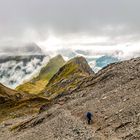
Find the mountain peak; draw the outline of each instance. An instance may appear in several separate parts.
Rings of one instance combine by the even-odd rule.
[[[62,93],[69,92],[70,92],[76,88],[79,84],[82,78],[88,77],[94,73],[88,64],[85,58],[83,57],[76,57],[68,61],[65,65],[61,67],[57,73],[51,78],[44,91],[45,91],[45,96],[46,96],[50,99],[55,97]],[[43,93],[44,95],[44,92]]]
[[[47,74],[51,72],[52,73],[53,73],[50,77],[54,76],[52,75],[54,74],[56,74],[54,73],[58,71],[60,67],[64,65],[65,61],[61,55],[58,55],[54,57],[50,59],[50,60],[46,65],[46,66],[42,68],[39,74],[38,78],[42,78],[41,77],[46,79],[46,75],[48,77],[47,79],[49,80],[50,79],[47,75]],[[53,71],[55,72],[52,72]]]
[[[32,42],[33,43],[23,43],[15,45],[9,45],[9,46],[7,45],[0,48],[0,53],[3,55],[16,55],[14,54],[19,55],[43,55],[43,53],[41,49],[36,43]]]
[[[94,73],[88,64],[85,58],[80,56],[81,57],[76,57],[68,61],[64,66],[60,68],[58,72],[50,79],[49,83],[54,82],[52,81],[57,81],[59,78],[59,80],[65,78],[70,77],[68,76],[78,75],[82,75],[80,76],[85,75],[90,75]]]
[[[73,58],[68,62],[74,62],[78,64],[79,62],[86,61],[86,59],[82,56],[78,56]]]
[[[42,50],[41,49],[36,43],[32,42],[33,43],[29,43],[25,45],[24,45],[23,49],[24,47],[24,51],[28,53],[28,52],[32,54],[43,54]]]
[[[94,73],[88,64],[87,60],[83,57],[81,56],[77,56],[79,57],[76,57],[72,59],[69,61],[68,62],[69,66],[71,64],[76,64],[78,66],[78,70],[79,69],[88,74],[89,74],[89,75]]]
[[[64,60],[62,56],[62,55],[59,54],[55,56],[54,59],[58,58],[59,59],[63,59]]]

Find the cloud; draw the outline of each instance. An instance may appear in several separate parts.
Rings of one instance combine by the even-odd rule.
[[[109,37],[122,42],[130,40],[133,41],[138,40],[140,36],[140,14],[139,16],[140,8],[139,10],[140,0],[116,0],[118,1],[112,0],[105,0],[107,1],[99,0],[56,0],[26,0],[22,1],[16,0],[0,0],[0,40],[4,40],[6,38],[17,39],[21,39],[31,41],[37,40],[42,40],[46,38],[51,30],[55,35],[60,36],[64,36],[67,34],[75,34],[79,35],[81,34],[85,34],[93,36],[109,36]]]
[[[95,55],[106,54],[110,53],[115,54],[122,58],[128,58],[128,54],[132,57],[140,55],[139,45],[140,39],[140,7],[139,9],[140,1],[138,0],[105,0],[107,1],[99,0],[26,0],[22,1],[16,0],[0,0],[0,49],[7,44],[11,47],[11,44],[20,44],[24,42],[35,42],[45,50],[54,54],[60,52],[60,50],[69,49],[74,49],[91,50],[92,54]],[[17,45],[20,47],[21,45]]]
[[[80,38],[76,36],[70,37],[60,38],[62,37],[56,37],[51,35],[47,40],[38,42],[38,44],[46,53],[47,54],[51,56],[54,56],[58,54],[62,54],[65,58],[71,58],[77,55],[81,55],[87,58],[88,58],[92,57],[97,58],[104,55],[108,55],[116,57],[119,59],[123,60],[128,59],[135,57],[139,57],[140,55],[140,41],[134,42],[122,42],[120,43],[115,40],[110,40],[109,37],[98,37],[84,36],[80,36]]]

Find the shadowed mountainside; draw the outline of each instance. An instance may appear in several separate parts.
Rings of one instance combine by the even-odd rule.
[[[4,120],[5,120],[22,116],[29,114],[32,114],[39,111],[40,106],[44,103],[47,103],[48,101],[48,100],[42,97],[34,96],[36,95],[31,95],[21,92],[16,91],[6,87],[4,85],[0,84],[0,122]]]
[[[1,84],[0,85],[0,104],[3,104],[9,102],[15,102],[19,100],[23,97],[23,94],[20,93],[14,90],[8,88]]]

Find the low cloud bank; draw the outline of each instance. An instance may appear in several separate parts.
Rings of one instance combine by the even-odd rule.
[[[121,43],[117,43],[116,40],[111,40],[110,38],[106,37],[99,37],[81,36],[79,37],[75,36],[60,38],[58,38],[54,36],[50,36],[46,41],[38,42],[38,45],[44,50],[46,54],[51,54],[49,55],[54,56],[58,54],[62,54],[66,59],[70,59],[72,57],[76,55],[82,55],[88,57],[98,57],[106,55],[109,55],[117,58],[123,60],[132,58],[140,56],[140,42],[134,42],[132,41],[124,43],[120,42]]]
[[[140,42],[132,42],[122,43],[120,42],[119,44],[109,38],[105,37],[92,37],[82,36],[78,37],[76,36],[70,37],[58,38],[54,36],[50,36],[44,41],[38,41],[33,45],[34,46],[29,48],[28,46],[23,48],[19,48],[19,50],[24,50],[25,54],[32,53],[38,53],[38,52],[44,55],[45,54],[49,56],[49,58],[48,57],[42,60],[37,58],[32,59],[26,62],[26,64],[22,61],[18,61],[9,59],[9,61],[1,63],[0,64],[0,82],[10,87],[15,88],[16,86],[29,79],[33,76],[38,73],[42,66],[47,63],[50,57],[56,56],[56,55],[60,54],[65,58],[63,59],[68,60],[74,57],[78,56],[82,56],[86,58],[89,64],[95,72],[97,72],[105,66],[111,63],[136,57],[140,57]],[[18,54],[13,51],[13,53],[12,51],[12,46],[10,49],[12,53],[14,56]],[[28,57],[30,56],[25,56]],[[8,50],[9,51],[9,47]]]

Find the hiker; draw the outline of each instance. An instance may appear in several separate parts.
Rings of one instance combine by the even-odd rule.
[[[92,114],[91,112],[87,112],[86,117],[87,121],[89,125],[91,124],[93,115]]]

